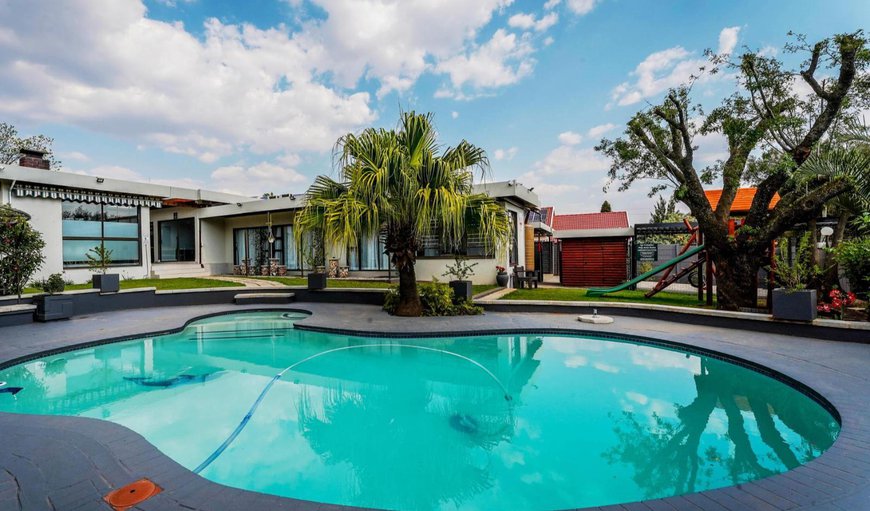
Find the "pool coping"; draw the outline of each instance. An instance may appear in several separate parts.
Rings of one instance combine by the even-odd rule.
[[[870,426],[867,422],[870,406],[866,398],[866,386],[847,378],[843,386],[831,386],[823,392],[815,390],[814,380],[820,377],[836,377],[838,372],[803,371],[801,364],[782,370],[782,359],[773,365],[758,354],[733,353],[734,347],[726,344],[715,346],[693,344],[612,330],[592,329],[586,325],[569,328],[499,328],[493,323],[484,330],[469,330],[461,321],[441,319],[443,329],[437,333],[420,328],[413,330],[414,320],[389,321],[391,328],[360,329],[330,326],[330,318],[316,310],[335,306],[298,303],[292,306],[225,307],[221,310],[188,317],[181,326],[153,332],[139,332],[81,343],[67,343],[50,350],[43,350],[7,359],[0,349],[0,368],[54,353],[141,337],[176,332],[195,320],[235,311],[276,310],[306,312],[312,315],[298,322],[300,329],[331,332],[343,335],[361,335],[383,337],[402,337],[450,335],[495,335],[507,333],[557,333],[634,340],[709,355],[722,355],[728,360],[744,361],[755,370],[771,371],[810,390],[809,397],[819,396],[833,408],[842,426],[838,440],[821,457],[786,473],[740,485],[654,500],[589,508],[609,511],[692,510],[712,511],[754,509],[769,511],[792,509],[859,509],[870,506],[870,461],[865,460],[870,444]],[[100,477],[90,479],[90,485],[78,483],[48,490],[50,502],[60,509],[75,509],[64,505],[76,496],[83,502],[93,504],[93,494],[131,482],[138,475],[150,476],[164,488],[164,492],[141,505],[140,509],[224,509],[236,507],[306,510],[357,510],[361,508],[316,503],[239,490],[208,481],[177,464],[136,433],[120,425],[95,419],[55,416],[28,416],[0,413],[0,426],[29,429],[23,444],[25,453],[36,449],[49,438],[54,442],[72,442],[90,465],[89,471]],[[122,469],[107,473],[94,464],[98,460],[111,468]],[[3,504],[4,486],[0,478],[0,508]],[[417,325],[434,324],[423,320],[440,318],[421,318]],[[66,497],[69,488],[76,488],[73,497]]]

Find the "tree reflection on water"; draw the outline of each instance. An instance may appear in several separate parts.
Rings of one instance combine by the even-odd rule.
[[[618,444],[603,454],[610,463],[623,463],[633,466],[635,483],[644,490],[646,498],[687,493],[720,486],[723,475],[732,485],[765,477],[794,468],[817,456],[832,444],[838,432],[838,425],[821,406],[808,406],[809,398],[799,395],[789,386],[772,382],[768,377],[751,371],[736,370],[732,364],[701,356],[700,374],[694,376],[696,396],[687,406],[674,405],[675,417],[666,417],[658,413],[626,411],[615,422],[614,431],[618,439]],[[717,434],[708,425],[719,409],[727,423],[723,443],[705,436]],[[787,442],[783,435],[800,435],[800,442]]]

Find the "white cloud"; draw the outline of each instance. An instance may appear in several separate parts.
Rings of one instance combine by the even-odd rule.
[[[700,68],[708,64],[707,60],[679,46],[655,52],[646,57],[630,74],[636,80],[623,82],[613,89],[610,102],[607,106],[608,109],[614,105],[625,106],[635,104],[644,99],[655,96],[669,89],[689,82],[693,76],[698,76]],[[728,27],[721,30],[719,37],[719,52],[731,53],[737,43],[740,27]],[[727,78],[727,74],[722,73],[715,75],[707,73],[699,77],[695,83],[706,83]]]
[[[499,161],[504,160],[511,160],[516,155],[518,151],[518,147],[511,147],[507,149],[496,149],[493,153],[494,159]]]
[[[309,180],[292,168],[265,162],[246,167],[239,165],[219,167],[211,173],[212,183],[216,190],[231,193],[254,196],[270,193],[281,194],[301,190]]]
[[[547,10],[553,9],[561,3],[561,0],[546,0],[548,1],[544,4],[544,8]]]
[[[589,138],[596,138],[616,128],[616,125],[612,123],[607,123],[599,125],[589,129],[588,134]]]
[[[70,160],[84,162],[90,161],[90,158],[85,154],[81,152],[77,151],[73,151],[60,154],[59,157],[64,160]]]
[[[540,32],[547,30],[558,22],[558,14],[554,12],[550,12],[540,19],[536,19],[535,14],[525,13],[519,13],[512,16],[508,19],[508,25],[512,27],[524,30],[533,30]]]
[[[332,72],[339,85],[350,88],[355,86],[361,78],[378,79],[381,85],[378,96],[382,96],[394,90],[401,92],[407,90],[423,72],[431,70],[430,61],[439,62],[468,50],[479,30],[490,22],[495,14],[511,4],[513,0],[482,0],[470,3],[464,0],[445,0],[438,2],[422,0],[313,0],[314,4],[326,11],[327,20],[310,23],[304,37],[311,47],[317,47],[317,70]]]
[[[365,79],[377,83],[377,96],[410,90],[422,73],[446,74],[453,86],[449,96],[468,98],[491,93],[494,89],[514,83],[529,75],[534,65],[532,41],[501,30],[480,45],[477,36],[513,0],[480,0],[472,5],[463,0],[445,0],[437,3],[424,0],[311,0],[327,14],[324,18],[302,20],[299,25],[267,28],[207,19],[196,35],[181,23],[149,19],[142,0],[120,0],[104,5],[85,0],[58,3],[47,0],[0,2],[0,64],[7,70],[0,93],[0,115],[38,123],[61,123],[135,140],[144,148],[153,147],[212,163],[238,152],[270,153],[329,150],[339,135],[372,123],[378,118],[369,93],[353,91]],[[41,19],[38,25],[21,25],[19,19]]]
[[[559,134],[558,137],[559,142],[564,145],[575,145],[579,144],[582,140],[582,136],[578,133],[571,131],[567,131]]]
[[[470,98],[487,90],[515,83],[532,73],[535,62],[531,55],[534,49],[529,38],[525,36],[518,36],[503,29],[498,29],[486,43],[467,52],[442,61],[437,65],[437,71],[449,75],[451,83],[451,88],[443,88],[436,92],[436,97]],[[470,87],[473,92],[469,93],[462,92],[465,87]]]
[[[453,119],[457,119],[459,116],[460,115],[459,112],[455,111],[453,111],[451,112],[451,116]]]
[[[145,18],[146,9],[139,1],[113,2],[105,6],[86,1],[56,3],[44,0],[15,3],[0,3],[0,30],[12,30],[16,37],[0,41],[0,64],[8,71],[0,97],[0,113],[39,122],[61,122],[141,141],[173,153],[188,154],[208,163],[242,149],[262,153],[284,150],[329,150],[338,135],[375,119],[368,93],[350,94],[325,86],[311,69],[311,50],[281,28],[263,30],[247,25],[226,25],[214,18],[206,21],[201,39],[187,32],[180,23],[166,23]],[[30,27],[16,23],[16,19],[38,19],[44,22]]]
[[[741,28],[738,26],[733,27],[728,27],[721,30],[719,37],[719,42],[718,53],[724,55],[730,55],[736,46],[739,34]]]
[[[592,11],[596,4],[598,0],[567,0],[567,5],[568,9],[576,14],[581,15],[587,14]]]
[[[776,47],[768,45],[761,48],[758,52],[759,55],[765,57],[775,57],[779,51]]]

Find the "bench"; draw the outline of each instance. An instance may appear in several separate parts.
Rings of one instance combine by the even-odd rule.
[[[517,289],[523,289],[527,283],[530,290],[534,286],[537,290],[538,284],[538,280],[534,270],[526,271],[523,266],[516,266],[514,269],[514,282]]]
[[[9,326],[32,323],[34,319],[34,313],[36,310],[36,305],[28,304],[16,304],[12,305],[0,306],[0,326]]]
[[[234,296],[234,302],[237,304],[272,304],[289,303],[293,301],[295,297],[295,293],[267,292],[262,293],[239,293]]]

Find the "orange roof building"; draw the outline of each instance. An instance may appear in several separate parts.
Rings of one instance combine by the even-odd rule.
[[[731,206],[730,216],[739,216],[748,214],[755,196],[757,188],[739,188]],[[716,209],[722,194],[722,189],[705,190],[705,194],[711,205],[712,209]],[[768,206],[768,210],[773,209],[780,200],[779,194],[775,193]]]

